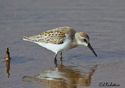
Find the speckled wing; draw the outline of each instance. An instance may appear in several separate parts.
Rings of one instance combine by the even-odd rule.
[[[61,32],[66,34],[71,38],[74,38],[74,36],[76,32],[73,28],[69,27],[57,27],[59,28],[52,29],[52,31],[56,31],[57,30]],[[73,39],[71,39],[71,40],[72,40]]]
[[[63,42],[66,37],[66,33],[70,38],[74,38],[73,37],[75,33],[74,29],[73,29],[70,27],[59,27],[51,30],[49,30],[45,32],[41,33],[41,35],[43,39],[42,42],[44,39],[44,42],[56,44],[60,44],[63,43]],[[40,41],[41,41],[41,40],[40,39]]]
[[[74,38],[73,37],[75,33],[75,32],[72,28],[68,27],[61,27],[57,28],[54,29],[50,30],[49,30],[38,35],[30,36],[26,36],[23,38],[31,41],[34,42],[42,42],[55,44],[59,44],[63,43],[64,39],[65,41],[66,35],[66,34],[70,36],[70,38]]]
[[[63,43],[63,42],[65,38],[65,33],[61,32],[57,30],[54,31],[50,30],[42,33],[41,33],[39,37],[37,37],[38,42],[43,42],[48,43],[59,44]]]
[[[74,37],[75,31],[73,28],[69,27],[59,27],[51,30],[53,31],[58,30],[58,31],[69,34],[69,35],[73,35]]]

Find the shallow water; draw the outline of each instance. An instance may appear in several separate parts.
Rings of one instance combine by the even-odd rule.
[[[0,2],[0,55],[1,61],[5,56],[5,51],[7,47],[9,47],[11,59],[10,64],[10,69],[9,71],[10,75],[8,79],[8,72],[6,66],[6,61],[0,63],[0,88],[49,88],[83,88],[81,87],[88,88],[100,88],[99,84],[108,82],[109,84],[112,83],[119,84],[118,88],[123,88],[125,85],[125,79],[124,75],[125,71],[125,59],[124,61],[125,53],[125,38],[125,9],[124,0],[106,0],[102,1],[98,0],[64,0],[60,1],[56,0],[51,1],[47,0],[43,1],[39,0],[18,1],[14,0],[4,1],[6,0]],[[53,61],[54,57],[54,53],[39,46],[33,43],[28,42],[20,40],[20,36],[40,34],[39,33],[58,27],[63,26],[69,26],[73,28],[77,31],[82,31],[86,33],[90,36],[90,40],[91,44],[98,56],[99,57],[95,57],[94,55],[88,48],[84,46],[80,46],[71,50],[65,51],[63,53],[63,60],[62,65],[58,54],[57,60],[58,59],[56,67]]]

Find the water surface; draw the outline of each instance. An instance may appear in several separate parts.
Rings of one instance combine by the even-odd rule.
[[[95,0],[64,0],[60,1],[56,0],[51,1],[49,0],[42,1],[38,0],[33,1],[33,0],[24,1],[18,0],[19,1],[13,0],[5,1],[5,0],[0,2],[0,55],[1,61],[5,56],[5,51],[8,46],[10,50],[10,55],[12,58],[10,62],[10,69],[9,71],[10,75],[8,79],[8,75],[5,61],[0,63],[0,87],[3,88],[34,88],[60,87],[61,84],[68,88],[73,88],[71,87],[78,88],[83,88],[81,87],[88,88],[100,88],[99,83],[102,82],[114,83],[119,84],[118,88],[123,88],[125,85],[125,79],[124,75],[125,71],[125,63],[124,59],[125,55],[125,47],[124,49],[125,41],[125,34],[124,36],[125,30],[125,9],[124,0],[103,0],[105,1]],[[31,35],[39,34],[43,32],[57,27],[61,27],[62,26],[69,26],[73,28],[77,31],[81,31],[86,33],[89,35],[91,44],[99,57],[95,57],[91,51],[85,46],[80,46],[71,50],[65,51],[63,53],[63,59],[62,66],[59,55],[57,56],[58,61],[57,62],[58,66],[55,67],[55,65],[53,61],[54,57],[54,53],[39,46],[33,43],[28,42],[20,40],[20,36]],[[51,75],[55,74],[56,76]]]

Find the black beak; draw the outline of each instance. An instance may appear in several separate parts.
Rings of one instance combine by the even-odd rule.
[[[89,42],[88,47],[92,52],[93,52],[96,57],[97,57],[97,55],[94,50],[90,44]]]

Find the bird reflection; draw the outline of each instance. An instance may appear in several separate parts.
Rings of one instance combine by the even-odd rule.
[[[6,61],[6,71],[8,75],[8,79],[10,76],[10,72],[9,74],[10,68],[10,60],[8,61]]]
[[[47,70],[43,70],[40,74],[33,76],[23,76],[22,79],[23,81],[30,82],[44,83],[48,84],[47,88],[53,88],[54,85],[54,88],[75,88],[80,87],[89,86],[91,82],[91,77],[95,71],[97,67],[97,65],[94,65],[91,69],[90,67],[90,72],[88,73],[84,72],[86,73],[82,73],[78,70],[79,69],[75,70],[70,66],[65,66],[61,63],[59,66],[56,62],[55,64],[56,66],[55,68],[51,68]]]
[[[6,71],[8,75],[8,79],[10,76],[10,72],[9,74],[10,68],[10,62],[11,58],[10,55],[9,48],[7,48],[6,51],[4,59],[6,62]]]

